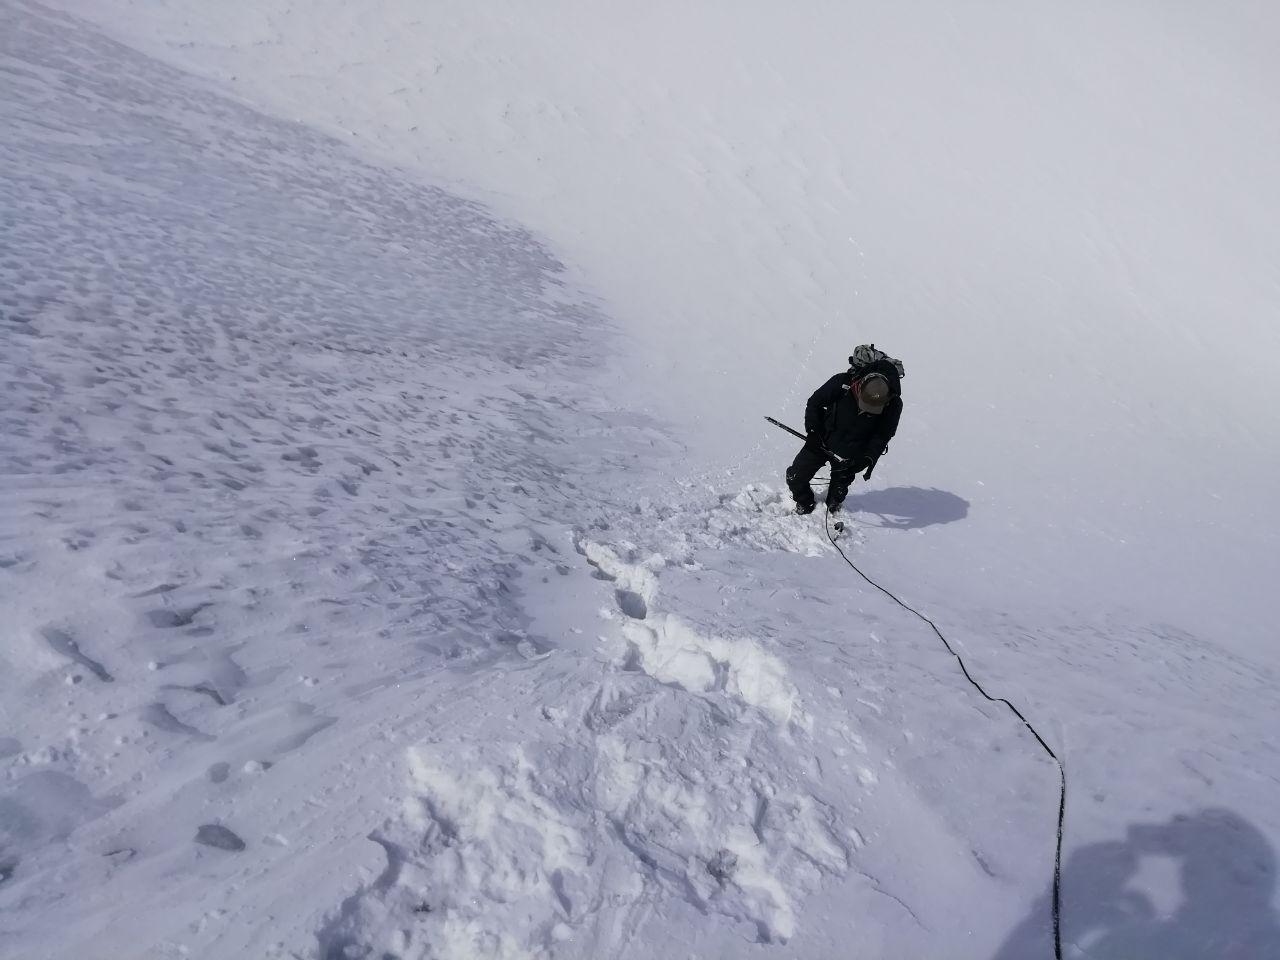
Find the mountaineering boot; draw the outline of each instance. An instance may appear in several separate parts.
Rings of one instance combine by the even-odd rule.
[[[807,503],[801,502],[797,502],[794,509],[796,514],[801,515],[806,515],[811,513],[815,510],[816,503],[812,501]]]

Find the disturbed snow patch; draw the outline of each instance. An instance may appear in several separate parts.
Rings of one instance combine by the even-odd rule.
[[[761,710],[774,724],[806,723],[795,686],[790,682],[785,664],[753,638],[731,639],[705,633],[680,617],[671,614],[653,615],[650,609],[658,593],[658,579],[653,570],[666,564],[664,556],[655,553],[639,564],[622,560],[613,548],[580,537],[577,547],[604,579],[614,582],[617,607],[627,618],[621,629],[627,647],[619,662],[624,669],[638,670],[658,681],[676,685],[692,693],[720,692],[747,706]]]
[[[376,881],[347,900],[341,913],[319,932],[320,956],[419,956],[450,960],[508,960],[545,955],[545,948],[569,934],[563,920],[572,915],[580,878],[591,870],[590,841],[571,821],[572,808],[566,810],[542,782],[538,771],[519,746],[504,745],[496,758],[480,746],[432,744],[408,750],[410,789],[400,819],[370,838],[384,848],[388,866]]]
[[[389,866],[379,878],[352,896],[319,934],[321,955],[520,958],[650,957],[688,951],[690,930],[762,943],[787,942],[799,932],[800,907],[814,890],[849,871],[853,831],[840,812],[815,791],[809,776],[809,723],[783,662],[758,639],[711,636],[678,616],[654,610],[664,558],[622,542],[606,545],[579,535],[575,545],[614,600],[607,612],[617,656],[568,663],[564,657],[538,661],[502,716],[476,717],[466,740],[445,733],[408,751],[409,791],[402,813],[372,838],[385,850]]]
[[[793,503],[787,491],[775,489],[766,484],[749,484],[732,493],[718,491],[708,485],[688,481],[682,483],[678,501],[659,503],[648,497],[639,499],[621,525],[640,527],[646,542],[654,543],[663,555],[677,562],[689,562],[697,550],[737,548],[763,552],[786,552],[817,557],[830,550],[820,513],[801,518],[794,513]]]
[[[666,916],[705,928],[707,914],[743,929],[737,934],[760,943],[784,942],[795,935],[803,897],[849,869],[851,849],[836,809],[800,788],[776,742],[762,743],[748,725],[726,724],[710,703],[673,688],[649,686],[647,690],[595,691],[590,700],[577,696],[566,713],[580,717],[582,724],[565,723],[565,739],[434,743],[408,750],[410,791],[401,815],[372,837],[388,858],[383,874],[352,896],[318,934],[321,957],[360,956],[432,957],[440,960],[663,955],[662,938],[676,933],[653,928],[634,938],[636,929],[651,922],[652,904],[663,903]]]
[[[665,615],[645,623],[626,623],[622,633],[630,645],[625,662],[663,683],[674,683],[691,692],[702,693],[719,690],[749,706],[758,708],[776,723],[803,722],[797,690],[788,679],[785,665],[775,656],[768,653],[753,638],[732,640],[704,634],[674,615]]]
[[[622,613],[634,619],[643,620],[648,614],[649,606],[657,596],[658,582],[652,568],[664,565],[666,559],[659,555],[652,556],[644,563],[629,563],[621,560],[615,552],[608,547],[586,539],[578,539],[578,549],[596,570],[598,577],[616,583],[615,599]]]

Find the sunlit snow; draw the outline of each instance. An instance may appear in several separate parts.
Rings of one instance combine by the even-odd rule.
[[[989,691],[1014,701],[1066,762],[1062,946],[1067,958],[1269,958],[1280,952],[1277,651],[1272,609],[1280,519],[1280,327],[1278,15],[1268,3],[697,3],[198,0],[0,0],[0,957],[104,960],[143,958],[930,958],[1002,960],[1049,957],[1058,770],[1015,716],[978,696],[930,629],[855,575],[832,547],[821,515],[795,517],[781,477],[796,444],[762,417],[801,424],[806,396],[871,340],[905,360],[903,427],[870,481],[851,490],[840,547],[937,624]]]

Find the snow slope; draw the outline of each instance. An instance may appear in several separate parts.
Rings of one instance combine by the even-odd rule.
[[[1188,7],[869,7],[487,5],[63,2],[98,28],[26,0],[0,2],[3,402],[0,568],[0,954],[28,957],[1046,956],[1056,772],[1016,720],[974,695],[932,633],[852,576],[814,522],[790,517],[776,477],[791,447],[755,426],[764,411],[788,415],[855,342],[874,338],[908,359],[908,419],[874,484],[856,491],[847,551],[937,619],[988,687],[1015,700],[1068,761],[1063,925],[1069,957],[1266,957],[1280,939],[1275,902],[1275,659],[1265,591],[1275,571],[1273,328],[1264,321],[1275,283],[1274,106],[1264,94],[1275,15],[1259,5],[1204,22]],[[1206,348],[1231,355],[1232,388],[1207,406],[1190,380]],[[1004,375],[980,418],[956,397],[995,356]]]
[[[908,484],[949,490],[975,506],[965,527],[940,531],[930,549],[886,544],[902,568],[949,568],[945,597],[973,596],[986,608],[1018,593],[1059,600],[1065,616],[1081,597],[1179,623],[1244,652],[1270,655],[1274,633],[1243,598],[1266,596],[1275,568],[1253,558],[1279,555],[1274,477],[1280,467],[1280,421],[1272,382],[1280,336],[1272,320],[1277,284],[1280,143],[1273,50],[1280,39],[1280,15],[1272,3],[1242,0],[1217,8],[1155,0],[1075,3],[874,3],[654,2],[639,6],[582,1],[454,3],[229,0],[215,6],[191,0],[62,0],[62,5],[282,116],[310,121],[373,156],[442,178],[536,229],[588,275],[628,334],[627,401],[669,418],[706,466],[748,480],[777,475],[790,444],[761,425],[762,413],[796,420],[802,400],[858,343],[873,339],[907,360],[915,409],[894,460]],[[1226,383],[1195,383],[1207,359],[1225,366]]]

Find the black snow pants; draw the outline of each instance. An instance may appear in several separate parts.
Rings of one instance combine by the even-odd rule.
[[[795,502],[800,505],[811,506],[815,504],[815,497],[809,483],[824,464],[831,462],[831,478],[825,501],[828,509],[835,510],[841,506],[858,471],[855,467],[860,466],[851,461],[830,461],[826,452],[806,442],[786,472],[787,485]]]

